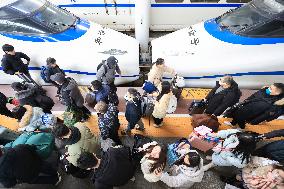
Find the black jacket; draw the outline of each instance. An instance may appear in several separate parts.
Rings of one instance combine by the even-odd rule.
[[[95,184],[95,188],[98,189],[110,189],[114,187],[112,186],[121,186],[127,183],[134,175],[135,171],[135,167],[133,162],[132,162],[130,149],[127,147],[122,147],[118,148],[109,148],[107,152],[103,154],[100,165],[95,171],[92,179]]]
[[[251,124],[256,125],[264,121],[271,121],[276,118],[283,114],[283,110],[284,102],[283,104],[275,105],[275,103],[280,101],[284,97],[281,95],[275,96],[267,95],[265,91],[267,89],[265,88],[258,91],[245,100],[243,104],[245,104],[239,108],[239,109],[234,112],[233,119],[237,122],[242,122],[243,120],[247,123]]]
[[[265,132],[264,137],[268,139],[276,137],[284,137],[284,129],[279,129],[281,130],[275,130],[268,133],[266,133]]]
[[[61,73],[65,75],[65,73],[61,68],[60,70],[59,66],[54,67],[48,66],[47,67],[47,68],[44,73],[45,73],[46,79],[47,81],[52,82],[50,78],[51,76],[56,74],[57,73]]]
[[[10,117],[14,117],[11,112],[6,106],[7,102],[7,98],[4,94],[0,92],[0,114],[3,115]]]
[[[216,91],[220,86],[219,82],[216,82],[216,84],[215,88],[213,88],[207,96],[206,98],[207,100],[207,104],[206,108],[205,113],[209,114],[213,114],[217,116],[221,115],[228,107],[232,106],[238,102],[242,93],[238,87],[238,84],[235,82],[233,82],[230,88],[225,89],[222,91],[216,94],[215,95]]]
[[[137,124],[137,122],[141,119],[142,115],[141,108],[141,101],[139,100],[135,101],[137,102],[129,101],[126,103],[126,108],[125,115],[126,119],[129,123],[134,128],[135,124]]]
[[[2,64],[3,71],[7,74],[13,75],[18,71],[22,73],[28,73],[28,66],[22,62],[21,58],[27,59],[25,60],[30,61],[30,58],[25,54],[21,52],[16,52],[16,54],[14,56],[12,55],[5,54],[1,60]]]
[[[20,144],[20,145],[15,146],[14,148],[10,148],[1,156],[0,161],[0,181],[4,186],[5,187],[9,188],[14,186],[18,183],[16,182],[24,183],[28,183],[33,181],[39,174],[42,161],[36,152],[36,148],[33,146]]]

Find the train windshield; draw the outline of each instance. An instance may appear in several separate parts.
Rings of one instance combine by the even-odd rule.
[[[59,33],[64,31],[71,26],[73,26],[76,21],[76,17],[68,12],[55,6],[44,0],[21,0],[15,2],[0,9],[0,32],[14,33],[29,34],[44,34]]]
[[[219,24],[221,29],[227,29],[234,33],[238,33],[240,34],[245,33],[246,29],[253,28],[265,23],[269,22],[271,19],[275,18],[284,11],[284,1],[282,0],[257,0],[249,3],[224,15],[217,19],[217,23]]]

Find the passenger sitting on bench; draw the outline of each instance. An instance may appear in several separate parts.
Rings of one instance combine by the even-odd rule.
[[[264,121],[271,121],[278,118],[279,116],[283,114],[284,110],[284,83],[275,83],[269,87],[265,87],[252,95],[243,102],[231,108],[225,116],[233,118],[232,122],[225,122],[225,124],[230,125],[239,125],[240,128],[244,129],[247,122],[253,125],[256,125]]]

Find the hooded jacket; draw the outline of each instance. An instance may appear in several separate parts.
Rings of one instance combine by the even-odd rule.
[[[103,83],[103,84],[107,84],[108,85],[114,82],[115,78],[115,76],[116,72],[120,74],[121,72],[119,67],[117,63],[110,64],[108,63],[104,63],[104,65],[102,65],[98,71],[96,76],[97,80]]]
[[[79,128],[80,136],[80,140],[73,144],[69,145],[66,146],[68,156],[66,158],[70,163],[77,167],[77,161],[79,158],[82,152],[86,152],[95,153],[100,149],[100,145],[99,138],[93,134],[92,133],[90,130],[84,123],[79,122],[74,125],[78,130]]]
[[[63,99],[62,104],[66,105],[67,106],[71,106],[74,102],[77,107],[83,107],[84,101],[84,99],[81,93],[75,80],[71,79],[72,78],[67,78],[64,83],[63,83],[61,87],[60,94],[61,94]]]
[[[234,129],[229,129],[227,130],[223,130],[218,132],[217,135],[218,138],[224,139],[225,140],[220,142],[213,148],[212,163],[213,163],[218,166],[234,166],[238,168],[242,168],[246,166],[247,163],[246,160],[242,161],[242,154],[236,156],[232,151],[239,143],[238,137],[235,134],[241,131]]]
[[[157,87],[159,86],[162,81],[162,78],[164,73],[168,73],[172,75],[176,74],[175,73],[174,69],[173,69],[169,67],[165,66],[162,68],[159,67],[155,64],[154,64],[151,69],[149,73],[148,74],[148,81],[149,81]]]
[[[170,187],[189,188],[195,183],[197,182],[201,182],[203,178],[205,171],[207,171],[210,167],[210,165],[203,166],[203,161],[202,157],[199,166],[195,167],[189,167],[185,165],[174,165],[171,171],[171,175],[170,175],[167,173],[162,173],[160,180],[166,184]]]
[[[125,115],[126,119],[130,125],[134,127],[141,118],[142,117],[141,106],[141,100],[137,100],[133,101],[131,98],[128,102],[127,100],[126,107]]]
[[[47,68],[44,73],[46,77],[46,80],[50,82],[52,81],[50,77],[55,74],[57,73],[61,73],[65,75],[64,71],[63,70],[58,67],[60,66],[52,67],[51,65],[47,65],[46,68]]]
[[[234,80],[233,82],[229,88],[225,89],[220,92],[216,93],[217,90],[220,86],[219,82],[216,82],[216,85],[210,92],[207,96],[206,98],[207,100],[207,104],[206,108],[205,113],[209,114],[213,114],[217,116],[221,115],[228,107],[232,106],[238,102],[242,93],[238,87],[238,85]]]
[[[41,108],[37,107],[32,107],[28,105],[25,105],[24,108],[26,108],[26,111],[19,124],[19,131],[26,131],[31,132],[37,130],[37,129],[42,130],[51,129],[57,122],[57,117],[51,114],[45,114]]]
[[[107,85],[102,85],[102,87],[97,91],[96,92],[94,91],[90,93],[92,96],[92,98],[96,103],[100,101],[103,101],[107,103],[108,101],[108,96],[110,92],[110,87]]]

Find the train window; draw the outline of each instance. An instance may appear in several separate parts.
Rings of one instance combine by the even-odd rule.
[[[42,34],[51,33],[53,32],[49,29],[43,26],[33,22],[33,21],[27,18],[23,18],[19,19],[5,20],[0,20],[0,32],[7,33],[27,34]]]
[[[256,28],[254,28],[248,31],[244,31],[243,34],[246,35],[251,36],[268,37],[283,37],[284,35],[284,21],[282,20],[274,20],[261,26]]]
[[[14,3],[10,5],[13,8],[25,14],[28,14],[37,10],[42,7],[45,3],[45,1],[43,0],[36,0],[38,1],[32,0],[23,0],[21,1],[17,1]]]
[[[184,0],[155,0],[156,3],[180,3],[184,2]]]

